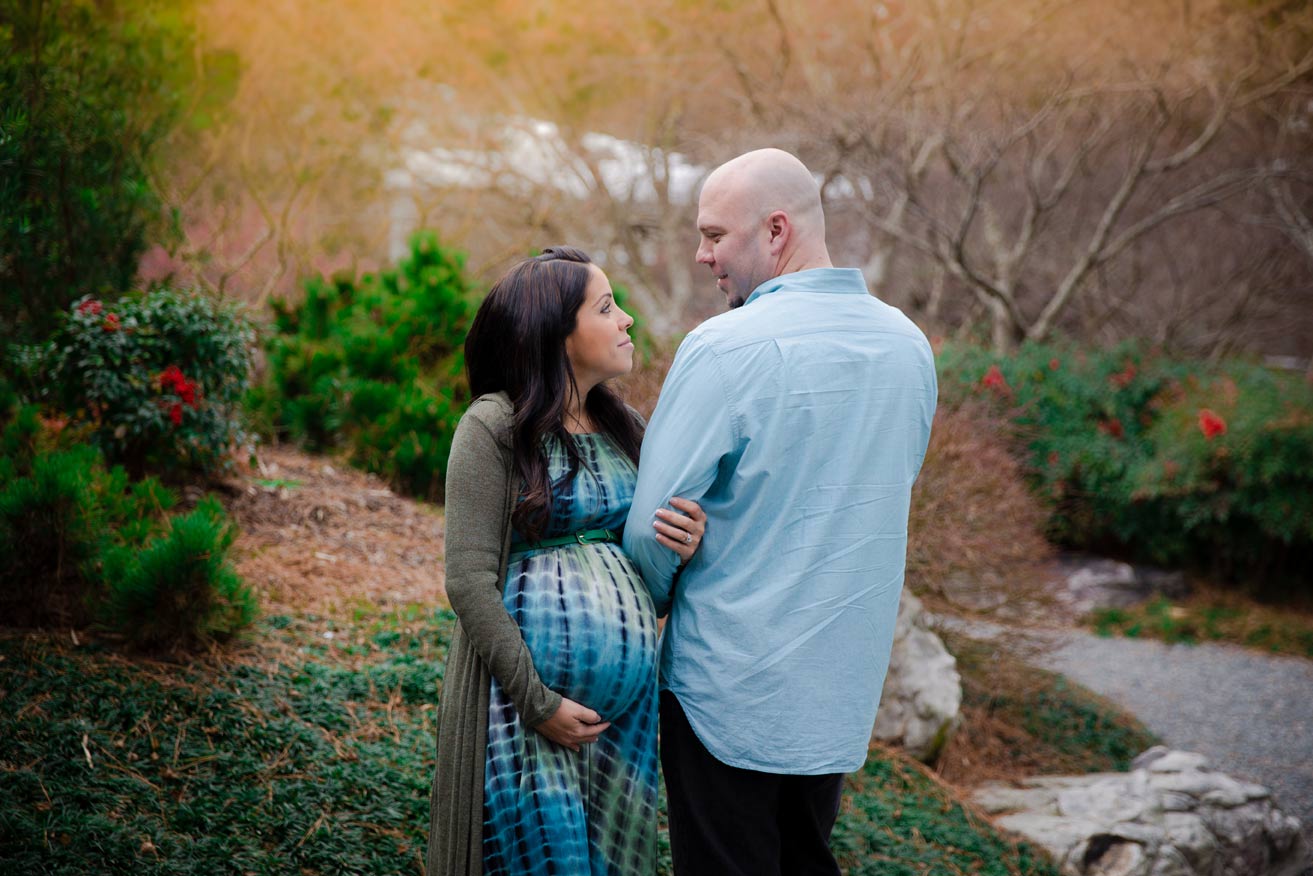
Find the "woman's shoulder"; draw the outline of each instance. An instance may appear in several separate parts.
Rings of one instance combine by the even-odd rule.
[[[471,419],[479,422],[501,443],[509,444],[514,416],[514,407],[507,394],[501,391],[480,396],[472,401],[461,419]]]

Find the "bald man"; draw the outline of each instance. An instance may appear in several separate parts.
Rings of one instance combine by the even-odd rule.
[[[837,814],[844,775],[863,765],[888,661],[904,571],[910,492],[926,451],[937,394],[933,357],[924,335],[901,312],[870,295],[859,270],[833,268],[826,245],[823,208],[816,179],[795,156],[771,148],[741,155],[708,175],[699,198],[697,262],[708,267],[731,309],[690,332],[677,352],[643,442],[640,471],[623,543],[642,571],[658,614],[667,616],[660,657],[660,736],[675,870],[678,875],[838,874],[828,841]],[[673,551],[657,542],[657,513],[674,495],[698,500],[708,517],[701,549],[684,568]]]

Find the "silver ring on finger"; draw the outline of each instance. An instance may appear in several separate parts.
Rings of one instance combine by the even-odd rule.
[[[691,544],[693,537],[691,533],[686,532],[683,540],[684,544]]]

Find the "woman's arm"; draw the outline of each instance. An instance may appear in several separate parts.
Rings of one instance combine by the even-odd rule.
[[[555,715],[564,698],[541,682],[519,628],[504,606],[498,578],[507,525],[506,506],[512,475],[508,458],[487,425],[478,417],[467,413],[457,427],[449,460],[446,484],[446,592],[464,633],[515,706],[525,725],[536,726]]]

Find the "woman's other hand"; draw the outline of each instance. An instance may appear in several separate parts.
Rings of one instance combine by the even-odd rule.
[[[602,732],[611,726],[610,722],[602,722],[598,713],[579,703],[563,697],[560,705],[552,716],[535,727],[537,731],[551,740],[574,751],[579,751],[582,745],[595,742]]]
[[[687,563],[698,549],[705,531],[707,517],[698,503],[673,496],[669,502],[678,511],[662,508],[656,511],[657,519],[653,524],[657,532],[657,539],[659,543],[675,551],[681,557],[681,564]]]

